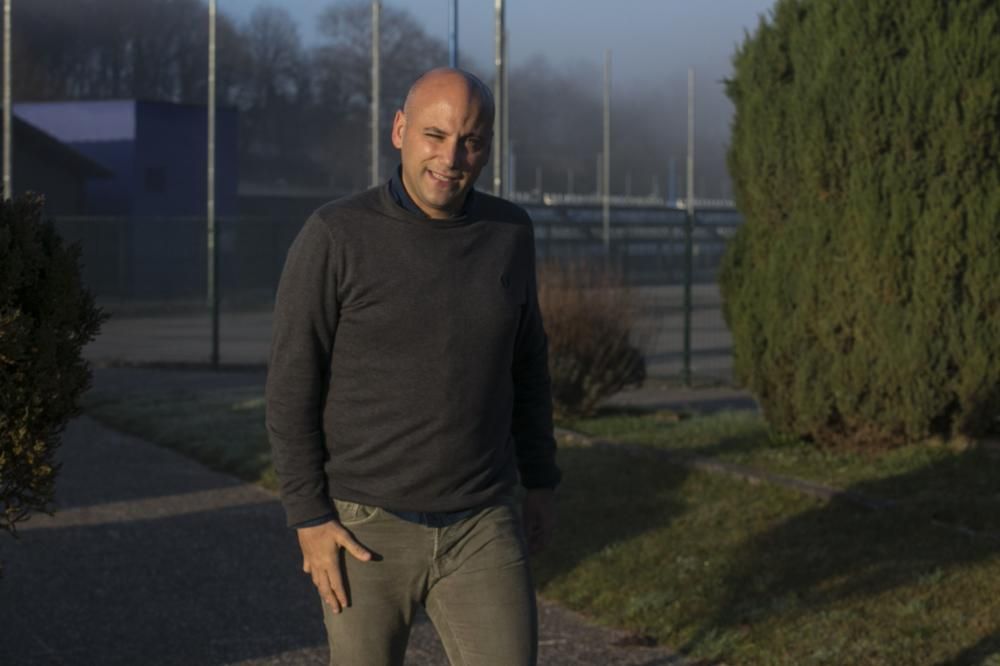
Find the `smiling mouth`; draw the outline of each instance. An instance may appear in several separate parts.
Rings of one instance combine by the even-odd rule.
[[[435,172],[431,170],[426,171],[431,177],[435,181],[448,184],[455,184],[459,182],[459,176],[446,176]]]

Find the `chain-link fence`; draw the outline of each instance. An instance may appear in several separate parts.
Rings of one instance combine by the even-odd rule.
[[[657,208],[614,209],[606,243],[599,207],[527,206],[535,221],[538,260],[598,261],[610,266],[632,292],[640,310],[635,342],[645,351],[649,377],[669,379],[688,377],[697,382],[729,382],[731,378],[731,342],[721,314],[721,300],[716,281],[718,266],[727,241],[742,221],[733,209],[699,210],[693,217],[688,245],[688,217],[684,210]],[[68,218],[55,220],[62,236],[81,245],[84,279],[104,309],[112,314],[99,339],[87,347],[86,356],[98,364],[162,363],[167,364],[208,364],[212,351],[212,313],[206,294],[208,245],[204,218]],[[219,358],[225,365],[259,365],[267,361],[274,294],[288,248],[302,224],[302,219],[222,218],[218,223]]]

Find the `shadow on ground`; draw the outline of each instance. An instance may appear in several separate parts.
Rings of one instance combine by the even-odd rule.
[[[935,666],[982,666],[1000,664],[1000,630],[998,632],[986,637],[976,644],[969,647],[950,659],[940,662]]]
[[[266,492],[250,489],[241,494],[234,479],[211,473],[169,451],[146,446],[141,454],[121,436],[110,441],[87,433],[95,424],[84,419],[67,430],[68,443],[59,451],[63,466],[57,493],[63,509],[53,518],[37,516],[23,526],[18,540],[4,540],[0,553],[5,563],[5,576],[0,585],[3,663],[16,664],[219,664],[247,660],[267,662],[271,656],[306,650],[325,656],[319,603],[306,576],[297,575],[301,561],[284,525],[282,510]],[[94,460],[114,460],[113,469],[94,465]],[[225,506],[211,506],[211,497],[227,497]]]
[[[975,449],[908,474],[850,486],[850,492],[896,501],[889,509],[873,510],[838,500],[798,515],[751,540],[726,578],[726,594],[717,603],[718,613],[684,649],[695,649],[722,631],[737,629],[747,631],[773,617],[819,617],[845,602],[857,602],[884,594],[901,612],[925,613],[931,627],[942,617],[934,606],[963,602],[961,590],[944,599],[938,581],[946,581],[951,574],[1000,555],[1000,497],[997,493],[1000,468],[997,459],[984,450]],[[958,618],[962,630],[974,622],[981,636],[945,664],[979,664],[979,659],[1000,649],[1000,606],[995,605],[987,617]],[[891,616],[873,619],[873,636],[893,628]],[[973,595],[984,593],[973,584],[963,593]],[[990,608],[990,600],[982,600],[971,608]],[[920,637],[907,638],[919,646]],[[905,587],[896,600],[891,596]],[[931,631],[948,631],[938,626]]]
[[[623,543],[649,530],[665,527],[686,508],[674,495],[689,474],[683,467],[662,462],[650,456],[600,448],[581,446],[568,446],[560,449],[559,460],[564,479],[559,491],[559,521],[554,541],[544,556],[537,559],[536,576],[541,586],[576,568],[580,563],[605,549]],[[656,490],[638,495],[635,488],[648,488]]]

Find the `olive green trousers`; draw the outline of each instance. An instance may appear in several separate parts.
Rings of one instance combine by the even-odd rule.
[[[437,525],[433,514],[420,522],[405,520],[380,508],[337,500],[335,504],[342,525],[375,556],[368,562],[360,562],[341,551],[350,606],[336,615],[323,603],[332,666],[394,666],[402,664],[415,611],[422,606],[439,634],[452,666],[531,666],[537,661],[537,607],[527,559],[527,549],[514,499],[481,510],[450,524]]]

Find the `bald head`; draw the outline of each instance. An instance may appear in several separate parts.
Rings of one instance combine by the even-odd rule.
[[[444,96],[463,96],[477,104],[484,124],[492,128],[495,111],[494,99],[489,87],[473,74],[457,68],[444,67],[431,70],[420,76],[410,87],[403,106],[403,113],[409,115],[417,105],[429,103]]]
[[[489,158],[494,118],[494,101],[489,89],[476,77],[465,71],[449,68],[430,70],[410,87],[403,109],[397,111],[393,124],[392,135],[393,145],[400,150],[403,186],[418,207],[430,218],[446,218],[458,214],[462,209],[468,193]]]

